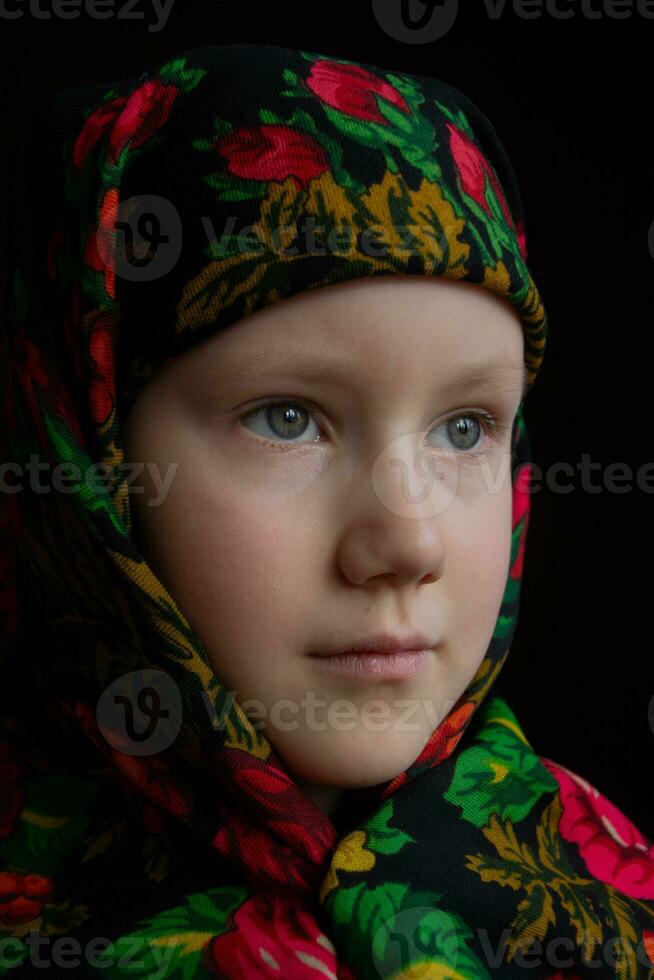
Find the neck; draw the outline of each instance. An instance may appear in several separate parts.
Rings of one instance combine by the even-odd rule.
[[[296,782],[303,793],[331,819],[334,817],[344,793],[342,787],[326,786],[311,783],[303,779],[296,778]]]
[[[339,787],[317,785],[296,777],[295,781],[303,793],[326,814],[340,835],[344,835],[348,833],[362,822],[366,820],[375,807],[380,786],[370,786],[346,789]]]

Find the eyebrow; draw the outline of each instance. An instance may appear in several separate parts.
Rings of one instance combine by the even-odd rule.
[[[445,387],[449,389],[450,387],[463,390],[484,389],[493,389],[499,386],[514,389],[517,375],[516,366],[503,361],[489,360],[472,365],[468,365],[460,372]],[[521,400],[526,393],[528,382],[528,373],[527,366],[523,362],[519,373],[520,381],[520,394]]]
[[[357,367],[339,358],[322,357],[318,363],[315,354],[303,354],[289,355],[288,350],[283,348],[261,350],[253,353],[257,363],[256,379],[272,376],[282,379],[299,377],[312,382],[320,382],[328,379],[353,386],[360,384],[360,375]],[[444,391],[495,391],[498,387],[515,390],[518,376],[520,381],[520,398],[525,397],[528,381],[528,371],[523,361],[520,372],[516,371],[516,365],[502,359],[488,358],[465,366],[443,385]],[[233,357],[222,358],[219,363],[219,371],[228,373],[233,377],[251,378],[253,374],[252,363],[244,364],[240,353]]]

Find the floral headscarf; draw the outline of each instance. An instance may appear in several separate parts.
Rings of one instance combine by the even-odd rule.
[[[0,659],[0,975],[37,969],[31,937],[49,940],[39,955],[53,964],[56,938],[78,939],[84,969],[92,975],[255,978],[518,977],[531,967],[533,977],[654,977],[654,846],[619,810],[582,778],[534,751],[508,703],[493,689],[515,634],[529,512],[529,445],[521,405],[512,432],[513,513],[510,567],[492,641],[474,677],[407,771],[365,792],[350,790],[352,821],[344,832],[302,792],[274,749],[216,677],[199,638],[138,550],[120,426],[139,391],[169,359],[258,309],[306,289],[371,275],[434,275],[476,283],[505,297],[522,317],[529,390],[543,358],[547,322],[542,300],[528,268],[521,199],[511,163],[489,120],[465,95],[441,81],[309,52],[266,45],[234,44],[195,48],[134,79],[58,93],[46,100],[14,152],[11,172],[8,429],[11,476],[6,468],[0,525],[3,643]],[[84,476],[71,492],[41,493],[26,477],[34,460]],[[307,222],[325,236],[337,231],[338,244],[316,249],[306,239]],[[172,734],[164,746],[142,734],[145,721]],[[209,236],[199,216],[210,216],[217,235]],[[104,951],[84,945],[105,936]]]

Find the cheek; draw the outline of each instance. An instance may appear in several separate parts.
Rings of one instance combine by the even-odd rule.
[[[199,637],[215,669],[230,687],[250,688],[264,664],[270,670],[300,644],[301,631],[307,620],[311,572],[310,556],[320,554],[311,533],[311,517],[296,499],[268,495],[265,482],[246,484],[221,464],[200,463],[193,451],[186,448],[178,454],[179,465],[165,501],[156,508],[141,507],[146,557]]]
[[[456,628],[460,639],[473,657],[484,653],[495,627],[506,585],[510,562],[512,493],[510,484],[499,492],[483,496],[473,505],[463,508],[457,518],[457,527],[451,531],[447,573],[448,585],[456,613]]]

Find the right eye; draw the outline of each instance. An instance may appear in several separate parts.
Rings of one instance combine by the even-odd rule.
[[[280,401],[267,403],[241,416],[240,421],[247,428],[244,420],[256,419],[258,426],[251,430],[263,438],[275,441],[276,436],[283,441],[292,440],[291,444],[306,432],[308,422],[314,421],[308,408],[298,402],[292,401]],[[316,437],[302,442],[319,441]],[[319,434],[321,430],[313,422]]]

